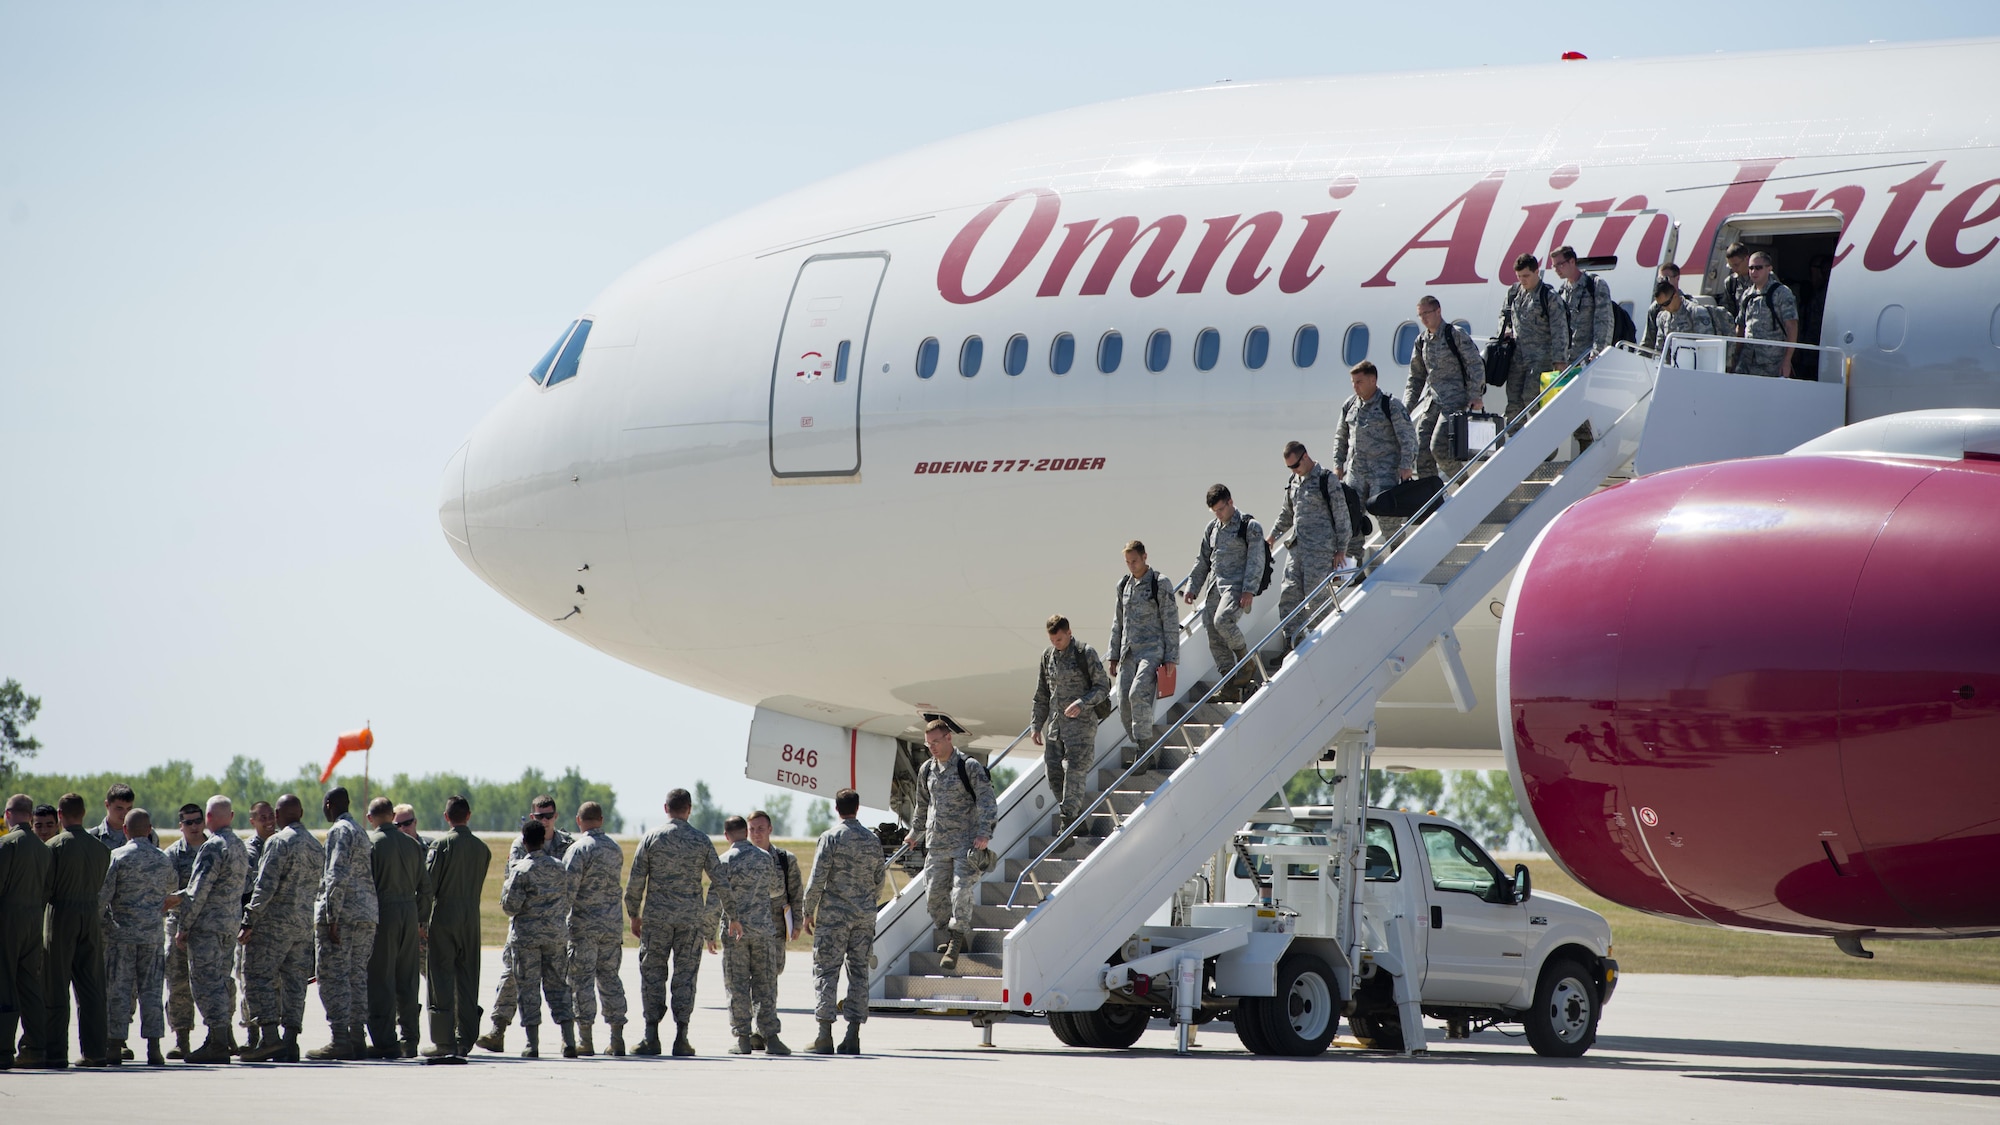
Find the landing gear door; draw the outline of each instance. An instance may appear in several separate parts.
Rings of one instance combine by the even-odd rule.
[[[802,265],[786,307],[772,372],[769,422],[771,471],[775,478],[858,478],[860,467],[859,406],[868,331],[888,256],[874,253],[816,255]]]

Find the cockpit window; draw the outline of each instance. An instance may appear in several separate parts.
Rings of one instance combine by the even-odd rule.
[[[576,330],[579,322],[573,320],[559,335],[557,339],[530,371],[530,379],[540,385],[545,383],[550,369],[563,349],[564,344]]]
[[[577,374],[581,353],[586,343],[593,322],[587,319],[576,322],[574,329],[564,343],[557,358],[548,371],[545,385],[551,387],[572,377]]]

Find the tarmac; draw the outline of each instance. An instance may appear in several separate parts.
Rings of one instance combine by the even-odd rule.
[[[1121,1052],[1067,1049],[1040,1020],[1016,1016],[996,1027],[990,1049],[965,1017],[874,1014],[863,1028],[864,1056],[732,1057],[719,957],[704,957],[692,1034],[700,1058],[561,1059],[559,1039],[549,1027],[540,1061],[515,1058],[524,1041],[518,1026],[508,1029],[506,1056],[476,1051],[471,1065],[439,1067],[403,1062],[144,1067],[128,1064],[114,1071],[18,1071],[0,1074],[0,1116],[12,1121],[167,1110],[207,1118],[224,1106],[276,1121],[376,1113],[396,1121],[642,1120],[644,1115],[747,1112],[818,1120],[1185,1121],[1417,1112],[1427,1120],[1470,1120],[1496,1111],[1550,1121],[1839,1121],[2000,1119],[2000,987],[1956,984],[1627,975],[1607,1008],[1596,1047],[1580,1061],[1541,1060],[1521,1039],[1490,1031],[1454,1042],[1433,1026],[1428,1058],[1337,1047],[1315,1059],[1262,1058],[1245,1052],[1225,1023],[1204,1027],[1189,1058],[1176,1057],[1173,1030],[1157,1020],[1135,1048]],[[779,987],[785,1041],[801,1053],[814,1036],[809,955],[792,952]],[[639,1034],[636,954],[629,950],[622,969],[633,1013],[629,1041]],[[303,1046],[323,1044],[328,1031],[316,995],[310,997]],[[481,988],[489,1001],[500,954],[487,949]]]

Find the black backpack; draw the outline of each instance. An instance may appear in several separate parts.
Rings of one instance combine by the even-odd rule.
[[[1613,332],[1613,345],[1622,342],[1636,342],[1637,336],[1636,327],[1629,313],[1619,304],[1614,301],[1613,306],[1614,327]],[[1591,303],[1592,320],[1594,325],[1594,303],[1596,299],[1597,277],[1585,272],[1582,276],[1587,280],[1586,292]]]
[[[1261,578],[1254,593],[1261,595],[1269,589],[1273,574],[1272,552],[1266,548]],[[1249,524],[1254,517],[1245,512],[1238,512],[1241,518],[1238,527],[1239,538],[1245,545],[1247,550]],[[1212,558],[1213,546],[1211,541],[1210,549]]]

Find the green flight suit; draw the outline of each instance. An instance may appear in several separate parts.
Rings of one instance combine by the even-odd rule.
[[[52,852],[32,831],[19,827],[0,839],[0,1058],[12,1063],[18,1034],[29,1057],[46,1057],[47,998],[44,993],[45,982],[43,924],[48,902]]]
[[[428,919],[430,981],[428,1003],[433,1041],[440,1047],[468,1050],[478,1033],[481,1010],[477,1005],[480,949],[480,902],[491,861],[491,850],[468,827],[453,826],[432,844],[426,864],[433,897]]]
[[[379,919],[368,967],[368,1027],[377,1049],[398,1045],[397,1028],[401,1025],[402,1041],[413,1045],[421,1042],[418,945],[419,918],[423,916],[430,897],[424,845],[392,826],[370,829],[370,860],[378,898]]]
[[[70,1000],[73,989],[77,1012],[80,1058],[103,1059],[107,1052],[106,965],[99,896],[110,861],[110,849],[79,825],[66,827],[47,843],[51,853],[50,894],[44,928],[48,1013],[46,1053],[52,1061],[66,1058]]]

